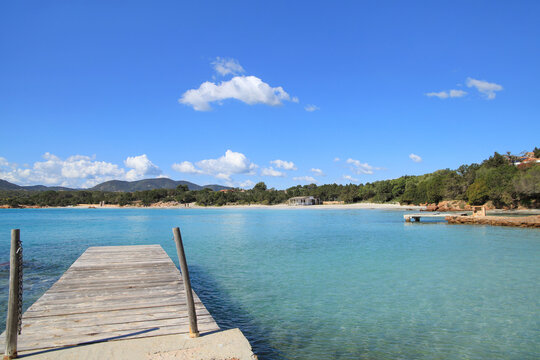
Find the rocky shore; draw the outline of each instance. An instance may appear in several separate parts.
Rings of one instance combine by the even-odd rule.
[[[500,216],[481,216],[476,217],[470,216],[458,216],[450,215],[445,218],[449,224],[485,225],[506,226],[519,227],[523,227],[540,228],[540,215],[522,216],[518,217]]]
[[[442,201],[438,203],[421,204],[426,208],[422,211],[447,212],[472,211],[473,206],[469,204],[463,200],[450,200],[446,201]],[[487,210],[491,212],[529,212],[527,213],[540,211],[538,208],[528,208],[520,206],[518,207],[509,207],[499,208],[494,205],[491,201],[489,201],[482,205]]]

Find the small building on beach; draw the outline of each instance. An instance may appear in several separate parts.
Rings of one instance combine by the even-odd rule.
[[[485,217],[486,215],[486,206],[484,205],[480,206],[473,206],[471,207],[473,212],[472,215],[474,217]]]
[[[288,200],[288,205],[295,206],[318,205],[322,204],[322,201],[318,198],[316,198],[312,196],[299,196],[297,197],[293,197]]]

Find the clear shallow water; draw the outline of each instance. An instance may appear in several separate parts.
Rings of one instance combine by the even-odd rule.
[[[45,292],[88,246],[160,243],[177,264],[171,228],[181,226],[194,288],[222,328],[240,327],[262,359],[535,359],[540,352],[540,231],[533,229],[451,225],[443,223],[405,224],[400,211],[365,210],[344,210],[124,209],[21,209],[0,210],[0,264],[9,260],[10,228],[21,228],[25,259],[25,309]],[[0,327],[4,329],[8,290],[8,266],[0,265]]]

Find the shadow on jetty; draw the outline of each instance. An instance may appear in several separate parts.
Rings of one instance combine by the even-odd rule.
[[[239,328],[249,341],[255,354],[262,360],[267,359],[286,359],[280,351],[272,347],[268,340],[266,331],[259,326],[254,318],[247,313],[238,302],[228,296],[213,279],[210,275],[205,272],[201,267],[194,265],[190,265],[189,270],[193,288],[220,328],[224,330],[236,328]]]
[[[146,333],[153,331],[159,330],[159,326],[155,328],[147,329],[123,335],[99,339],[93,341],[85,342],[77,344],[55,348],[26,353],[17,357],[22,358],[30,356],[38,355],[57,351],[84,346],[90,345],[98,343],[121,339]]]

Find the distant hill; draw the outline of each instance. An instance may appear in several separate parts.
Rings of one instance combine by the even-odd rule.
[[[125,181],[115,180],[104,182],[86,190],[96,191],[117,192],[129,192],[159,189],[174,189],[179,185],[187,185],[189,190],[201,190],[204,188],[208,188],[214,191],[231,188],[229,187],[214,184],[202,186],[186,181],[177,181],[167,178],[157,178],[153,179],[147,179],[136,181]],[[21,186],[0,179],[0,190],[15,190],[38,191],[49,191],[47,190],[63,191],[82,190],[55,186],[48,187],[43,185]]]
[[[129,181],[113,180],[102,183],[95,186],[89,190],[116,192],[128,192],[149,190],[158,189],[174,189],[179,185],[187,185],[189,190],[201,190],[203,187],[193,183],[185,181],[177,181],[167,178],[157,178],[153,179],[147,179],[135,181]]]
[[[114,180],[105,182],[97,185],[88,190],[91,190],[117,192],[129,192],[159,189],[174,189],[179,185],[186,185],[189,190],[202,190],[204,187],[216,191],[224,189],[229,189],[231,188],[219,185],[208,185],[202,186],[186,181],[177,181],[167,178],[155,178],[153,179],[147,179],[135,181],[126,181]]]
[[[69,191],[79,190],[81,189],[68,188],[66,187],[54,186],[34,185],[32,186],[21,186],[23,189],[31,191],[47,191],[51,190],[56,191]]]
[[[49,190],[60,191],[66,191],[75,190],[77,189],[65,188],[67,187],[52,186],[50,187],[42,185],[24,186],[17,185],[9,182],[5,180],[0,179],[0,190],[16,190],[39,191],[45,191]]]
[[[18,185],[14,184],[11,183],[5,180],[0,179],[0,190],[24,190],[24,188]]]
[[[208,188],[214,191],[226,190],[230,189],[234,189],[233,187],[229,187],[221,185],[215,184],[211,184],[207,185],[204,185],[203,188]]]

